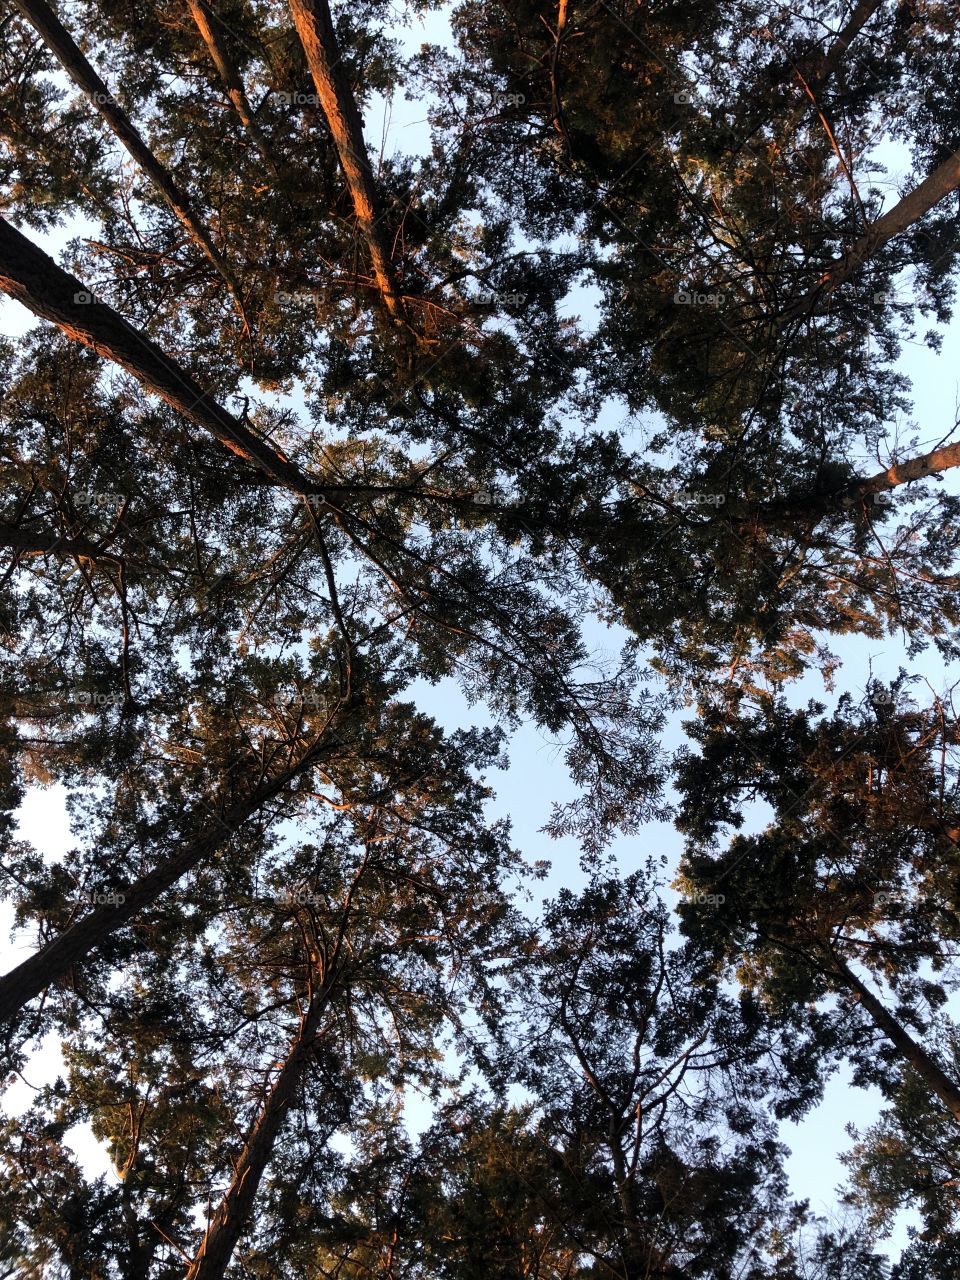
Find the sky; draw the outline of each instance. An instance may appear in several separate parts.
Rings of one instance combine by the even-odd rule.
[[[574,888],[583,880],[576,843],[570,840],[551,841],[541,833],[554,800],[567,801],[574,794],[563,764],[563,744],[547,741],[532,727],[524,727],[511,740],[509,769],[491,778],[497,793],[490,815],[511,817],[514,841],[528,860],[549,859],[553,868],[542,889],[549,895],[563,885]],[[787,1164],[793,1194],[829,1217],[837,1213],[836,1189],[846,1176],[837,1156],[848,1144],[846,1124],[870,1124],[879,1110],[879,1094],[850,1088],[846,1074],[833,1078],[822,1104],[799,1124],[784,1124],[781,1136],[792,1152]],[[942,440],[956,420],[960,392],[960,320],[944,331],[943,351],[938,356],[920,343],[905,346],[900,368],[913,382],[914,411],[910,423],[888,424],[901,438],[916,433],[928,447]],[[834,692],[826,695],[820,677],[811,673],[790,690],[791,701],[817,697],[831,705],[843,690],[863,693],[871,676],[889,680],[903,667],[929,681],[934,690],[942,690],[950,680],[935,652],[910,660],[896,636],[878,641],[849,636],[830,643],[843,659]],[[365,127],[372,154],[414,151],[428,144],[424,105],[398,97],[390,103],[375,98],[366,114]],[[70,835],[62,787],[31,788],[19,813],[20,834],[48,858],[58,860],[70,845]],[[617,839],[611,849],[623,873],[639,867],[650,853],[665,854],[674,867],[681,852],[681,839],[668,824],[651,824],[635,837]],[[448,680],[435,687],[422,685],[418,704],[449,729],[487,722],[482,708],[468,705],[456,685]],[[7,1110],[17,1112],[27,1104],[33,1088],[55,1077],[60,1067],[58,1045],[48,1038],[6,1097]],[[85,1126],[70,1137],[87,1174],[115,1177],[106,1154]],[[408,53],[425,40],[443,42],[447,39],[443,15],[431,14],[401,34]],[[16,302],[0,299],[0,335],[21,334],[33,319]],[[28,233],[55,256],[70,235],[82,234],[82,225],[75,223],[47,235]],[[0,972],[19,964],[31,948],[22,936],[3,949]],[[589,293],[582,292],[570,302],[588,329],[591,323]],[[910,1216],[902,1215],[892,1240],[877,1247],[898,1254]],[[892,200],[896,198],[897,152],[883,154],[891,169],[888,182]],[[616,633],[604,634],[596,628],[597,645],[610,650],[617,648]],[[12,914],[0,906],[0,939],[8,936]],[[683,735],[677,722],[669,726],[665,744],[676,745]],[[410,1117],[417,1128],[424,1118],[414,1105]],[[952,491],[960,491],[954,476],[946,479]],[[610,408],[612,426],[620,410]]]

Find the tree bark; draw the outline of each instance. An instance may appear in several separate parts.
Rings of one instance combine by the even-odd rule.
[[[250,1220],[257,1192],[287,1111],[309,1064],[320,1019],[329,1002],[332,983],[326,983],[312,1001],[300,1024],[282,1067],[250,1132],[235,1168],[233,1179],[205,1233],[200,1246],[186,1273],[185,1280],[221,1280],[240,1237]]]
[[[242,294],[234,273],[217,248],[186,196],[179,188],[170,174],[151,151],[132,122],[121,108],[52,9],[42,0],[13,0],[14,7],[34,29],[76,85],[88,96],[100,115],[131,156],[157,188],[170,208],[228,286],[242,313]]]
[[[849,46],[876,11],[882,7],[884,0],[860,0],[847,22],[835,36],[827,51],[821,55],[813,54],[799,55],[799,61],[788,55],[781,64],[782,75],[787,79],[796,78],[814,92],[814,96],[826,87],[837,71]],[[769,118],[761,111],[746,131],[745,140],[753,137],[754,133]],[[807,108],[803,106],[789,118],[791,126],[796,125],[806,113]]]
[[[73,537],[44,529],[21,528],[0,524],[0,548],[12,549],[17,557],[56,554],[78,558],[115,567],[123,561],[121,555],[111,552],[81,536]]]
[[[41,318],[54,322],[70,339],[78,341],[131,373],[143,386],[209,432],[236,455],[252,462],[273,480],[299,495],[322,494],[323,488],[307,477],[292,463],[257,435],[206,394],[185,370],[163,352],[151,339],[134,328],[107,304],[95,300],[82,284],[8,223],[0,217],[0,289]]]
[[[822,88],[837,71],[849,45],[882,6],[885,0],[859,0],[849,18],[821,59],[812,65],[806,78],[811,87],[815,90]]]
[[[361,116],[343,72],[332,20],[326,0],[289,0],[290,9],[322,108],[341,162],[361,232],[366,243],[376,284],[386,309],[393,320],[400,322],[403,318],[402,305],[394,276],[390,251],[384,235],[373,174],[364,142]]]
[[[96,908],[0,979],[0,1025],[10,1022],[27,1003],[68,972],[71,968],[207,857],[226,844],[233,832],[258,812],[289,783],[334,745],[316,741],[304,752],[299,761],[269,783],[258,788],[247,799],[232,806],[222,817],[200,823],[206,829],[177,854],[130,884],[111,887],[119,901]]]
[[[279,176],[279,170],[263,134],[256,121],[239,73],[231,59],[225,43],[219,33],[216,17],[205,0],[187,0],[193,20],[226,89],[230,101],[268,171],[275,178]]]
[[[831,952],[831,963],[848,988],[854,991],[874,1023],[887,1037],[904,1059],[909,1063],[952,1114],[960,1122],[960,1085],[950,1079],[938,1064],[894,1017],[888,1011],[881,1002],[854,973],[842,958]]]
[[[68,972],[70,968],[81,960],[210,854],[226,843],[229,832],[217,824],[189,844],[179,853],[133,883],[116,889],[115,894],[123,902],[99,907],[83,917],[21,964],[0,979],[0,1025],[11,1022],[26,1004]],[[233,811],[224,820],[228,826],[239,824],[255,809],[245,814]]]
[[[941,473],[960,465],[960,442],[936,449],[903,462],[897,462],[887,469],[857,483],[846,491],[857,497],[867,497],[873,494],[891,490],[900,485]]]
[[[957,151],[939,166],[927,178],[872,224],[865,234],[858,239],[844,255],[834,261],[823,273],[817,286],[781,314],[782,321],[790,320],[812,311],[840,285],[849,279],[878,250],[915,223],[937,204],[960,187],[960,151]]]
[[[891,491],[904,484],[944,472],[960,465],[960,443],[954,443],[893,465],[869,477],[856,478],[833,490],[764,504],[758,510],[733,502],[724,509],[731,518],[742,520],[744,529],[751,529],[758,520],[763,524],[781,524],[786,520],[799,521],[811,529],[821,520],[843,508],[850,508],[869,500],[878,494]]]

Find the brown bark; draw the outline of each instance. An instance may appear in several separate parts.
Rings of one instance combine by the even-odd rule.
[[[817,286],[796,303],[788,307],[782,315],[782,319],[789,320],[812,310],[858,270],[879,249],[914,224],[938,203],[960,187],[960,151],[956,151],[922,182],[873,223],[863,236],[859,238],[843,256],[835,260],[823,273]]]
[[[561,49],[565,37],[568,13],[568,0],[559,0],[557,22],[551,61],[551,104],[552,122],[556,131],[563,139],[569,150],[570,144],[561,103],[559,87],[559,66]]]
[[[121,562],[120,556],[111,552],[81,536],[71,536],[44,529],[0,525],[0,548],[12,549],[19,556],[35,556],[55,553],[99,563],[115,566]]]
[[[287,785],[334,745],[316,739],[295,764],[230,808],[221,817],[197,818],[202,833],[177,853],[132,883],[111,887],[119,901],[100,906],[79,919],[65,931],[0,979],[0,1024],[9,1023],[27,1003],[64,975],[115,931],[123,926],[181,878],[224,845],[235,830],[256,814]]]
[[[186,1273],[185,1280],[220,1280],[226,1270],[238,1241],[250,1220],[257,1192],[287,1111],[309,1064],[321,1017],[329,1002],[331,984],[324,984],[307,1009],[281,1069],[251,1130],[235,1167],[233,1179],[207,1229],[202,1242]]]
[[[747,530],[753,527],[756,522],[781,524],[785,521],[800,521],[809,528],[841,508],[851,508],[868,501],[878,494],[891,491],[901,485],[947,471],[960,465],[960,443],[955,443],[895,464],[873,476],[856,479],[833,491],[764,504],[759,510],[752,510],[744,503],[741,509],[735,502],[724,508],[731,517],[742,519]]]
[[[226,89],[229,98],[249,137],[254,144],[265,166],[273,177],[279,177],[279,171],[265,138],[256,121],[239,73],[230,57],[225,43],[220,36],[216,17],[205,0],[187,0],[193,20]]]
[[[873,494],[893,489],[900,485],[941,473],[960,465],[960,442],[936,449],[903,462],[894,463],[891,467],[855,484],[848,492],[857,497],[867,497]]]
[[[854,992],[876,1026],[884,1033],[900,1054],[918,1074],[958,1121],[960,1121],[960,1086],[948,1076],[929,1054],[918,1044],[904,1027],[892,1016],[880,1001],[853,972],[843,959],[831,952],[832,965],[845,984]]]
[[[83,285],[7,222],[0,218],[0,288],[39,317],[54,322],[67,336],[121,366],[150,391],[209,432],[236,455],[253,463],[275,482],[300,495],[320,494],[324,491],[282,455],[206,394],[185,370],[105,303],[91,300]]]
[[[241,1235],[250,1220],[259,1184],[270,1158],[286,1112],[306,1071],[318,1033],[320,1020],[342,978],[341,956],[355,894],[364,876],[367,863],[364,857],[342,904],[335,940],[309,953],[308,1004],[284,1063],[250,1132],[234,1171],[234,1176],[189,1268],[185,1280],[221,1280]]]
[[[850,44],[878,10],[882,7],[884,0],[859,0],[849,18],[821,59],[812,65],[806,77],[814,90],[822,88],[837,71]]]
[[[234,273],[217,248],[186,196],[179,188],[170,174],[147,146],[136,127],[116,102],[99,76],[45,0],[12,0],[16,9],[34,29],[76,85],[88,96],[100,115],[131,156],[157,188],[172,211],[226,283],[242,313],[242,295]]]
[[[343,72],[332,20],[326,0],[289,0],[290,8],[320,102],[339,156],[361,232],[367,247],[376,284],[389,315],[398,323],[403,317],[402,304],[394,276],[390,251],[384,234],[373,175],[363,136],[361,116]]]

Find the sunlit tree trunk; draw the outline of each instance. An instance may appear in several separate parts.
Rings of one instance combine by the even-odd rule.
[[[395,320],[402,319],[402,305],[396,283],[371,166],[364,141],[361,116],[343,72],[332,20],[326,0],[290,0],[290,8],[320,102],[341,162],[361,232],[367,247],[377,287],[389,314]]]
[[[170,208],[227,284],[242,313],[242,295],[234,272],[214,244],[209,233],[172,177],[146,144],[138,131],[52,10],[43,0],[13,0],[14,6],[34,29],[73,81],[89,98],[101,117],[159,191]]]
[[[840,285],[846,281],[883,246],[916,223],[930,210],[960,187],[960,151],[956,151],[922,182],[873,223],[843,256],[839,258],[824,271],[817,286],[798,302],[786,309],[782,318],[790,319],[812,311]]]
[[[188,0],[190,11],[197,29],[224,84],[230,101],[264,164],[273,177],[277,177],[279,172],[262,131],[256,121],[239,73],[230,57],[225,43],[220,36],[217,18],[205,0]]]
[[[41,318],[54,322],[68,336],[124,368],[147,389],[211,433],[233,453],[255,464],[273,480],[301,495],[319,491],[297,468],[205,393],[182,367],[105,303],[97,301],[84,286],[11,225],[0,218],[0,289]]]

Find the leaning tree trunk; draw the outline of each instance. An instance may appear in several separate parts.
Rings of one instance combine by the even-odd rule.
[[[402,320],[402,305],[396,283],[372,171],[363,136],[362,119],[344,74],[327,0],[289,0],[290,8],[320,102],[341,162],[361,232],[367,247],[376,284],[388,313],[396,322]]]
[[[809,531],[824,518],[871,500],[877,494],[888,493],[902,485],[946,472],[960,466],[960,443],[953,443],[903,461],[894,462],[890,467],[873,475],[849,479],[831,490],[765,503],[759,507],[733,501],[725,509],[728,517],[739,523],[745,535],[759,526],[782,529],[787,521]]]
[[[187,371],[107,304],[99,301],[78,281],[0,216],[0,289],[40,318],[53,322],[69,337],[119,365],[139,381],[148,392],[157,395],[190,420],[202,427],[237,456],[253,464],[273,483],[300,497],[323,499],[337,512],[337,503],[352,495],[383,493],[382,485],[324,483],[312,478],[202,390]]]
[[[73,536],[35,527],[20,527],[4,524],[0,528],[0,548],[12,550],[15,559],[56,554],[114,567],[124,560],[119,554],[114,553],[82,536]]]
[[[831,952],[831,963],[842,980],[856,995],[874,1023],[887,1037],[903,1058],[918,1074],[958,1121],[960,1121],[960,1086],[948,1076],[930,1055],[888,1011],[882,1003],[856,975],[842,958]]]
[[[844,283],[880,249],[892,239],[912,226],[930,210],[960,187],[960,151],[956,151],[922,182],[873,223],[849,250],[824,270],[817,286],[795,303],[787,307],[780,317],[783,322],[811,312],[840,285]]]
[[[878,10],[882,7],[884,0],[860,0],[849,18],[824,55],[812,64],[806,78],[811,88],[816,91],[825,86],[839,68],[849,46],[855,38]]]
[[[259,787],[247,798],[210,820],[197,822],[203,831],[179,852],[130,884],[111,886],[116,902],[99,907],[83,917],[29,958],[0,979],[0,1024],[9,1023],[28,1002],[67,973],[76,964],[190,871],[226,844],[237,829],[262,810],[263,806],[335,744],[316,739],[296,763],[267,784]]]
[[[73,81],[89,98],[104,121],[156,187],[172,211],[226,283],[243,315],[242,293],[234,273],[214,244],[210,235],[169,172],[151,151],[130,119],[121,108],[52,9],[42,0],[13,0],[14,7],[31,25]]]
[[[254,112],[248,99],[240,76],[218,31],[218,20],[205,0],[188,0],[190,11],[198,31],[223,82],[232,105],[267,169],[273,177],[279,177],[279,171],[262,131],[254,118]]]
[[[274,481],[301,495],[323,492],[320,486],[308,479],[298,468],[210,397],[177,362],[165,354],[150,338],[136,329],[107,304],[96,300],[84,286],[6,221],[0,218],[0,289],[41,318],[54,322],[67,336],[121,366],[149,390],[213,435],[235,454],[255,464]]]
[[[320,1020],[328,1004],[335,979],[331,977],[314,997],[303,1018],[280,1071],[248,1136],[242,1152],[235,1166],[233,1178],[205,1233],[200,1246],[186,1273],[185,1280],[222,1280],[240,1237],[249,1224],[260,1182],[270,1159],[288,1109],[302,1081],[313,1054],[313,1048]]]
[[[853,484],[845,491],[856,497],[868,497],[873,494],[891,490],[901,485],[947,471],[960,465],[960,444],[956,443],[935,449],[902,462],[895,462],[887,469]]]

